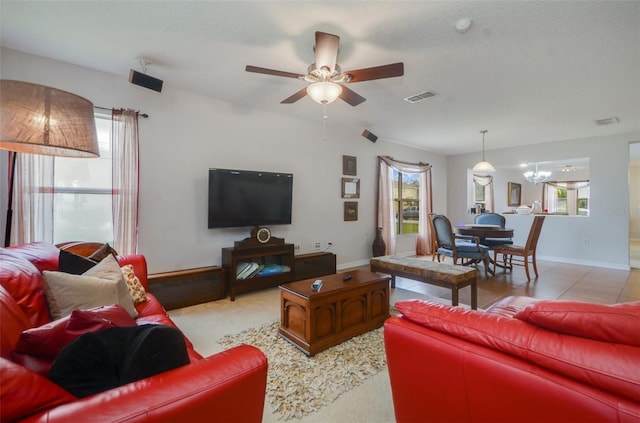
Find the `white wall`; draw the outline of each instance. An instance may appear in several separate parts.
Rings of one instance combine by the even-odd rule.
[[[629,216],[631,212],[629,201],[629,143],[640,139],[640,133],[623,135],[552,142],[524,147],[486,151],[487,160],[496,166],[530,162],[588,157],[590,161],[590,217],[566,216],[548,216],[545,221],[538,247],[538,257],[542,259],[621,269],[629,269]],[[449,156],[447,186],[450,193],[467,192],[467,172],[480,158],[478,153]],[[447,206],[450,218],[456,223],[471,223],[474,217],[468,213],[466,195],[448,195]],[[508,216],[507,224],[515,229],[515,243],[525,243],[532,216]],[[506,200],[507,180],[496,181],[496,210],[500,212],[508,209]],[[536,199],[523,183],[523,203]]]
[[[221,248],[230,246],[249,235],[249,228],[233,229],[207,229],[207,173],[209,167],[217,167],[290,172],[294,174],[293,224],[271,227],[273,235],[299,245],[301,253],[310,252],[313,243],[321,242],[324,249],[330,241],[340,267],[368,263],[375,230],[376,167],[378,155],[389,155],[401,160],[433,163],[434,203],[438,209],[445,209],[447,186],[447,157],[385,141],[382,135],[375,145],[361,136],[362,127],[353,126],[337,127],[328,122],[326,141],[322,137],[322,121],[305,121],[257,110],[240,109],[230,103],[175,89],[168,80],[161,94],[129,84],[125,76],[109,74],[2,48],[0,52],[0,73],[2,77],[49,85],[75,93],[91,100],[96,106],[134,108],[149,114],[150,119],[140,119],[140,216],[139,249],[147,258],[151,273],[221,264]],[[358,222],[344,222],[341,193],[342,155],[357,156],[357,177],[361,179]],[[398,253],[415,253],[415,236],[407,236],[398,241]],[[0,154],[0,175],[7,175],[6,152]],[[6,210],[5,184],[1,184],[2,190],[0,209]]]
[[[636,165],[629,168],[629,180],[630,184],[629,189],[630,224],[630,239],[636,240],[640,240],[640,165]]]

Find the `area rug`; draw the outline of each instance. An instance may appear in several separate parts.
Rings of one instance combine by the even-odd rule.
[[[383,328],[378,328],[317,354],[313,357],[309,357],[278,335],[279,321],[275,321],[254,329],[250,329],[234,335],[228,335],[218,340],[218,343],[228,348],[244,343],[255,346],[264,352],[268,359],[267,399],[273,410],[280,420],[298,419],[332,402],[342,394],[361,384],[369,377],[378,373],[386,367],[386,360],[383,341]]]

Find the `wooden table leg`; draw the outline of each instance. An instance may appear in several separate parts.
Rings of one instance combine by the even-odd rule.
[[[452,306],[458,306],[459,301],[459,297],[458,288],[459,287],[456,286],[452,287]]]
[[[471,293],[471,309],[476,310],[477,308],[477,279],[470,285]]]

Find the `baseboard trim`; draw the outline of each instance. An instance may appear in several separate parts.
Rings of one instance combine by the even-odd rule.
[[[578,265],[604,268],[618,270],[625,270],[627,271],[631,269],[630,265],[624,265],[617,263],[602,262],[579,260],[562,257],[542,256],[538,256],[537,259],[543,261],[547,261],[568,264],[573,264]]]
[[[362,259],[364,260],[353,261],[355,262],[344,263],[337,265],[337,271],[340,271],[356,267],[365,266],[370,264],[370,259]],[[416,254],[415,251],[409,251],[411,252],[406,252],[394,254],[394,255],[399,256],[413,256]]]

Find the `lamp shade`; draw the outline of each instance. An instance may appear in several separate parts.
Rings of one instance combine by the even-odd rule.
[[[473,167],[473,172],[495,172],[495,168],[492,164],[485,160],[483,160],[479,162]]]
[[[73,157],[99,157],[99,151],[93,105],[90,101],[77,95],[51,87],[26,82],[2,79],[0,83],[0,149],[24,153]]]
[[[312,99],[318,103],[323,104],[327,104],[331,103],[337,99],[342,92],[342,86],[339,84],[331,82],[316,82],[307,87],[307,92]]]

